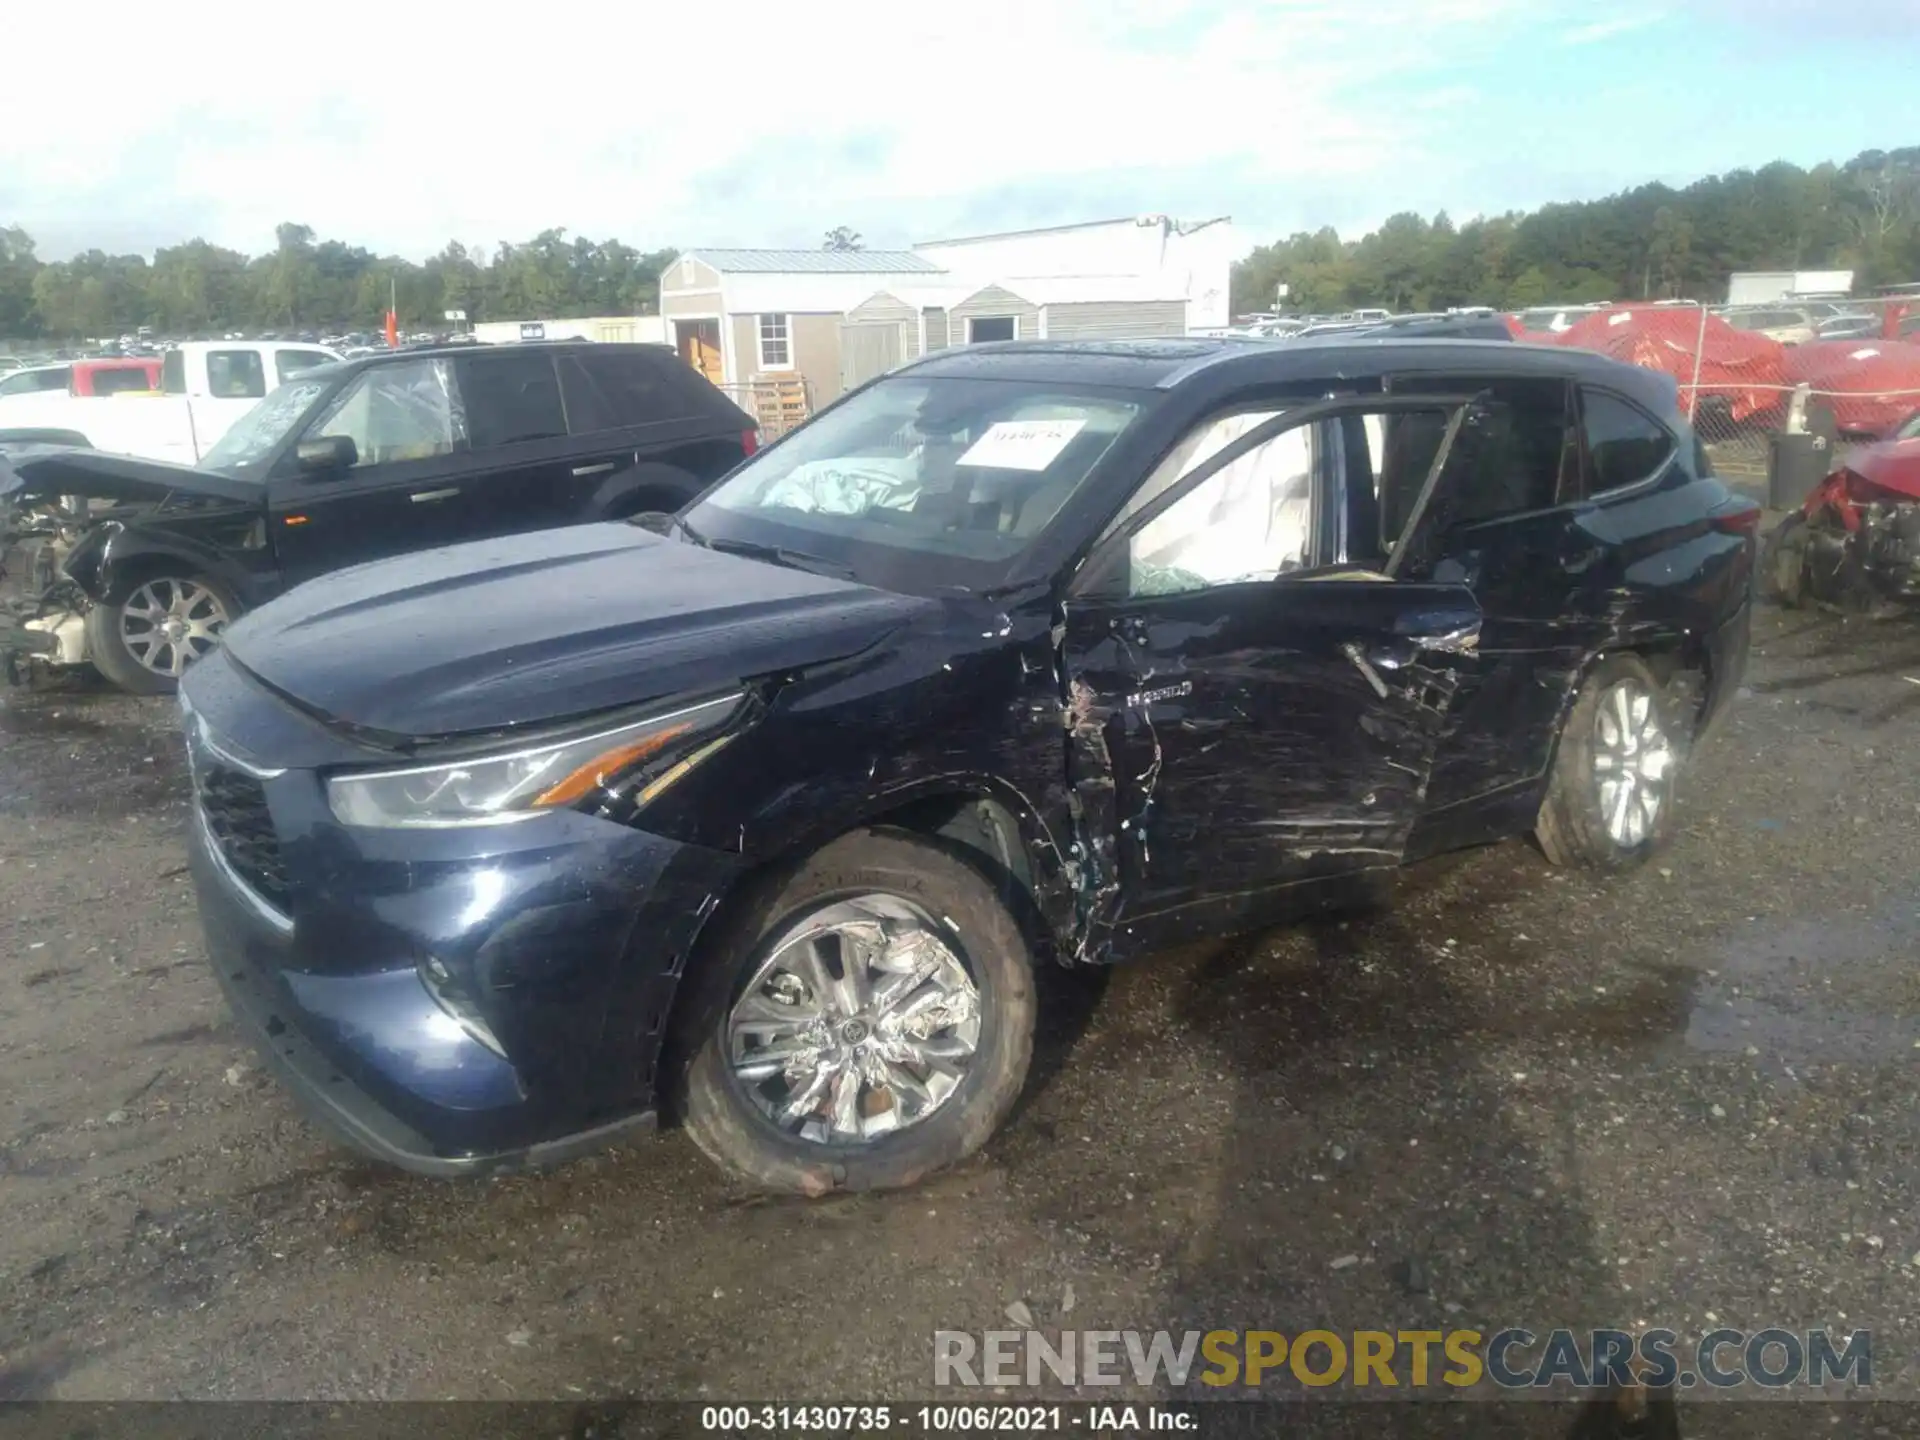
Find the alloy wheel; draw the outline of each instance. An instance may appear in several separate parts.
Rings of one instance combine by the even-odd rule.
[[[1614,684],[1601,698],[1597,713],[1593,768],[1604,826],[1613,843],[1627,850],[1641,845],[1653,834],[1662,809],[1670,800],[1671,779],[1676,757],[1651,691],[1638,680],[1627,679]]]
[[[189,665],[214,649],[229,618],[224,602],[210,588],[194,580],[161,577],[139,586],[120,609],[120,636],[129,654],[145,669],[177,680]]]
[[[735,1079],[762,1114],[794,1137],[820,1144],[861,1144],[922,1123],[952,1100],[974,1057],[981,1033],[981,996],[965,961],[927,911],[897,896],[871,893],[828,903],[797,920],[773,940],[726,1019],[727,1062]]]

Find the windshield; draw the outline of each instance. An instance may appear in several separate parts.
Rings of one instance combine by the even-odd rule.
[[[916,584],[880,580],[874,571],[979,589],[995,582],[1053,519],[1141,409],[1140,398],[1121,392],[1020,381],[908,375],[879,382],[829,410],[741,469],[686,516],[697,535],[773,544],[834,560],[873,582],[912,590]]]
[[[201,459],[200,468],[218,471],[243,478],[250,472],[258,469],[306,412],[331,387],[328,380],[296,380],[279,386],[247,411]]]

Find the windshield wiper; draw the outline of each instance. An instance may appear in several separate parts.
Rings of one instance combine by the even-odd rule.
[[[811,572],[849,580],[857,579],[851,567],[825,558],[777,545],[726,538],[699,538],[695,540],[708,548]]]

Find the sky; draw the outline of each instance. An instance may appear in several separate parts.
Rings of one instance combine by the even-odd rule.
[[[1329,224],[1356,235],[1396,211],[1491,213],[1788,159],[1801,165],[1920,142],[1920,0],[932,0],[728,0],[723,4],[569,0],[551,10],[333,1],[317,7],[172,0],[134,24],[102,13],[79,35],[59,5],[9,6],[3,29],[12,56],[60,55],[59,64],[6,66],[0,124],[0,223],[24,226],[48,260],[90,248],[139,253],[196,236],[252,253],[270,249],[280,221],[417,261],[453,240],[487,249],[552,227],[641,247],[816,245],[831,226],[850,225],[870,247],[1142,213],[1233,218],[1250,244]]]

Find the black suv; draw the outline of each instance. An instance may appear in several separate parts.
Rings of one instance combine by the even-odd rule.
[[[246,618],[183,685],[197,798],[191,860],[215,974],[293,1089],[368,1152],[439,1174],[559,1157],[675,1110],[710,1156],[758,1185],[806,1192],[905,1184],[985,1143],[1024,1084],[1035,1020],[1035,965],[1125,960],[1198,936],[1256,927],[1438,849],[1531,832],[1550,862],[1611,868],[1639,863],[1673,831],[1673,791],[1693,746],[1738,687],[1746,656],[1758,509],[1711,476],[1666,377],[1582,352],[1494,341],[1176,341],[985,345],[937,352],[857,390],[758,456],[656,534],[635,526],[581,526],[359,568],[312,584]]]
[[[499,347],[461,345],[387,353],[306,370],[271,393],[232,427],[194,469],[76,449],[17,449],[12,465],[18,479],[0,501],[17,513],[31,501],[73,496],[95,503],[84,526],[73,522],[64,573],[85,596],[49,594],[40,608],[49,616],[85,610],[86,657],[119,686],[142,694],[171,691],[186,666],[213,648],[228,621],[297,583],[340,567],[457,542],[678,508],[755,450],[754,421],[664,346],[556,342]],[[58,440],[58,434],[16,432],[15,441]]]

